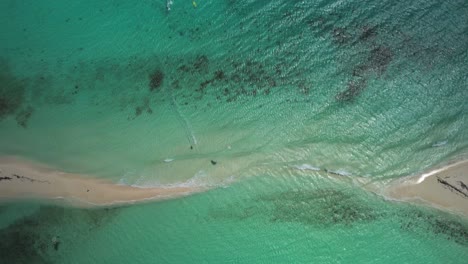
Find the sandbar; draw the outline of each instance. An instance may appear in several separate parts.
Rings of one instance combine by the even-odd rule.
[[[58,201],[77,207],[83,207],[104,206],[133,203],[150,200],[157,200],[181,197],[198,192],[203,191],[204,187],[194,186],[187,186],[181,185],[165,186],[146,188],[142,188],[118,184],[102,179],[93,178],[87,175],[82,175],[64,172],[48,167],[44,165],[24,160],[14,157],[0,157],[0,201],[5,201],[19,199],[28,199],[35,198]]]
[[[463,160],[446,166],[429,171],[413,177],[409,177],[393,181],[384,188],[383,193],[387,198],[403,201],[419,203],[430,205],[443,210],[447,210],[461,215],[468,216],[468,160]]]

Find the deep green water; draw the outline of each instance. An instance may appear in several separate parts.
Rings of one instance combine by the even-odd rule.
[[[188,1],[175,0],[169,13],[163,0],[37,1],[0,0],[0,154],[19,156],[65,170],[108,179],[118,183],[146,186],[169,184],[221,186],[211,191],[182,199],[117,208],[82,210],[29,202],[3,204],[0,208],[0,263],[188,263],[464,263],[468,256],[468,220],[431,209],[388,201],[362,190],[346,178],[360,176],[377,180],[407,176],[467,155],[468,145],[468,3],[464,1],[286,1],[199,1],[197,9]],[[343,182],[317,172],[299,169],[302,164],[343,173]],[[53,249],[51,240],[60,235],[58,250]]]

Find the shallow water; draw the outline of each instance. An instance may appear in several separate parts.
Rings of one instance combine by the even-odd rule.
[[[25,203],[6,205],[0,212],[4,235],[11,238],[2,243],[2,251],[20,244],[26,258],[17,262],[50,261],[59,263],[120,262],[146,263],[155,260],[172,263],[201,262],[321,262],[325,263],[372,262],[456,262],[466,258],[466,221],[434,210],[384,201],[360,190],[350,182],[320,177],[315,168],[352,177],[366,177],[374,180],[406,176],[466,156],[468,143],[468,92],[466,88],[468,67],[467,4],[463,1],[346,1],[203,1],[195,9],[189,2],[175,1],[168,13],[164,1],[144,1],[132,2],[117,0],[83,1],[24,1],[2,0],[0,4],[0,154],[21,156],[67,171],[134,185],[187,184],[223,186],[210,192],[172,201],[106,210],[81,210]],[[62,242],[57,251],[51,248],[50,238],[59,234]]]

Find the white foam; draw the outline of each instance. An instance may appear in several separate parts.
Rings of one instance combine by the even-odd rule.
[[[341,169],[337,170],[325,170],[329,173],[330,173],[342,176],[350,176],[353,174],[349,172]]]
[[[167,10],[170,11],[171,9],[171,5],[172,7],[173,1],[171,0],[167,0],[166,5]]]
[[[172,183],[162,183],[158,181],[148,181],[147,179],[143,178],[138,179],[136,183],[131,185],[132,187],[145,189],[148,188],[168,188],[166,189],[184,187],[190,188],[195,187],[209,187],[213,186],[209,184],[206,179],[208,177],[207,173],[203,170],[199,170],[194,176],[190,178],[185,181],[176,182]]]
[[[435,142],[433,145],[432,143],[432,147],[440,147],[445,145],[449,142],[446,140],[442,141]]]
[[[463,161],[459,162],[443,167],[439,169],[434,170],[427,173],[422,174],[419,178],[416,183],[418,184],[424,181],[426,178],[438,173],[445,170],[460,164],[461,163],[465,162],[466,161]]]
[[[312,166],[313,165],[307,164],[304,164],[300,165],[294,165],[293,167],[300,170],[305,170],[320,171],[320,168]]]
[[[162,160],[167,163],[174,161],[175,160],[171,158],[167,158],[167,159]]]

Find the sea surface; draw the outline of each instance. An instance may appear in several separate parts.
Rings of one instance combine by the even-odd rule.
[[[32,200],[0,204],[0,263],[465,263],[468,258],[468,219],[430,208],[392,201],[364,190],[353,181],[357,178],[377,182],[408,176],[466,157],[468,152],[468,2],[464,0],[436,1],[369,0],[365,1],[223,0],[174,1],[168,12],[165,0],[72,0],[66,1],[0,0],[0,155],[11,155],[46,164],[57,169],[144,188],[156,186],[209,186],[211,191],[173,200],[107,208],[77,209]]]

